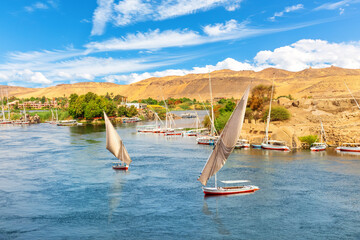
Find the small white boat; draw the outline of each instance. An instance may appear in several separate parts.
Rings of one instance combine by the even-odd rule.
[[[310,148],[311,151],[325,151],[327,146],[326,145],[325,143],[313,143],[311,147]]]
[[[270,140],[267,141],[261,144],[261,148],[266,150],[270,150],[285,151],[290,151],[290,149],[286,144],[284,141]]]
[[[337,151],[346,152],[360,152],[360,143],[343,143],[342,145],[336,148]]]
[[[244,185],[240,186],[236,186],[218,187],[203,187],[203,191],[205,195],[225,195],[232,194],[247,193],[251,193],[256,191],[260,189],[259,187],[252,185]],[[230,183],[240,183],[251,182],[248,180],[235,180],[231,181],[220,181],[227,184]]]
[[[115,170],[128,170],[129,166],[132,161],[128,153],[122,140],[114,127],[108,118],[105,112],[104,113],[104,117],[106,129],[106,149],[112,153],[115,157],[119,159],[119,162],[114,162],[112,168]]]
[[[196,139],[197,143],[197,144],[208,145],[215,145],[218,140],[218,136],[203,136],[201,137],[200,137]]]
[[[57,124],[57,126],[75,126],[79,125],[77,121],[75,120],[62,120],[64,121],[59,121]]]
[[[311,145],[310,150],[313,151],[319,152],[320,151],[325,151],[327,147],[326,140],[326,134],[321,120],[320,118],[320,123],[321,127],[320,132],[320,142],[316,142]]]
[[[259,187],[251,185],[244,185],[221,187],[223,186],[218,187],[216,174],[225,164],[228,158],[232,152],[240,136],[245,114],[247,102],[250,90],[250,86],[249,85],[242,98],[238,104],[235,108],[231,116],[225,126],[220,136],[218,141],[215,146],[204,167],[198,179],[204,186],[202,188],[205,195],[226,195],[231,194],[250,193],[259,190]],[[250,182],[247,180],[231,180],[227,181],[222,181],[223,183],[228,184]],[[215,187],[206,187],[208,180],[213,176],[215,176]]]
[[[273,80],[269,108],[267,119],[267,122],[265,136],[263,143],[261,144],[261,148],[267,150],[287,151],[290,151],[290,149],[286,144],[284,141],[270,140],[269,139],[269,131],[271,116],[272,103],[274,88],[274,80]]]
[[[250,145],[249,140],[243,139],[239,139],[236,144],[235,147],[235,149],[250,148]]]

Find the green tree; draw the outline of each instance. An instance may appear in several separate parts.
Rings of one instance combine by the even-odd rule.
[[[44,95],[40,100],[43,105],[46,101],[46,99]]]
[[[84,117],[87,119],[93,119],[94,117],[98,117],[103,115],[103,112],[100,106],[96,100],[91,100],[86,106],[84,112]]]
[[[270,119],[273,121],[281,121],[290,119],[291,115],[289,111],[285,108],[280,106],[276,106],[271,108],[271,112]],[[269,112],[269,109],[267,109],[264,113],[262,119],[265,120],[266,120],[267,117]]]
[[[221,131],[224,128],[232,113],[232,112],[227,111],[225,112],[224,112],[218,116],[215,120],[215,127],[217,131]]]
[[[119,106],[118,111],[118,116],[123,117],[121,116],[126,116],[127,114],[127,110],[126,106]]]
[[[138,112],[135,106],[131,106],[131,107],[127,109],[127,113],[126,116],[128,117],[132,117],[137,115],[138,113]]]

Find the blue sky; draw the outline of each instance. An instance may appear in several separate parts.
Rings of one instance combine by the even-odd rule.
[[[89,81],[112,82],[122,84],[127,84],[151,77],[200,73],[223,69],[259,71],[268,67],[275,67],[293,71],[297,71],[310,67],[320,68],[333,65],[348,68],[360,68],[360,0],[324,1],[293,1],[243,0],[115,0],[1,0],[0,8],[0,84],[33,87],[43,87],[66,83]]]

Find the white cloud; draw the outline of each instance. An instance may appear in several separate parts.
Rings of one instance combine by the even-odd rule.
[[[104,32],[106,24],[111,19],[113,10],[113,4],[114,0],[97,0],[98,6],[95,11],[93,17],[93,27],[91,33],[91,35],[102,35]]]
[[[196,74],[207,73],[210,71],[229,69],[234,71],[247,70],[253,70],[257,69],[257,68],[248,63],[239,62],[231,58],[228,58],[223,61],[219,62],[215,65],[207,65],[203,67],[195,67],[191,70],[181,69],[170,69],[162,71],[151,72],[146,72],[139,74],[135,73],[127,75],[113,75],[104,77],[103,79],[108,82],[119,83],[134,83],[146,79],[153,77],[177,76],[183,76],[189,74]]]
[[[170,30],[161,32],[157,29],[153,31],[150,30],[146,33],[129,34],[125,37],[119,38],[115,38],[101,42],[92,42],[86,45],[86,48],[97,51],[125,50],[158,49],[168,47],[176,47],[180,46],[193,45],[203,43],[201,36],[197,33],[189,30]]]
[[[24,69],[24,70],[17,71],[13,71],[9,78],[11,78],[12,81],[19,81],[24,82],[33,83],[46,84],[44,85],[50,84],[53,82],[51,81],[44,76],[41,72],[34,72],[28,69]]]
[[[111,22],[117,26],[123,26],[146,20],[163,20],[180,16],[192,14],[201,11],[207,11],[214,8],[222,6],[228,11],[233,11],[239,8],[242,0],[166,0],[155,1],[141,0],[126,0],[120,1],[116,4],[113,0],[98,0],[98,6],[94,12],[93,21],[93,28],[91,34],[94,35],[102,35],[105,29],[106,23]]]
[[[54,1],[50,0],[48,1],[46,2],[48,3],[41,2],[37,2],[31,5],[27,6],[24,7],[25,11],[29,12],[33,12],[37,10],[45,10],[50,8],[51,7],[55,8],[56,6],[57,8],[57,4]]]
[[[233,11],[240,6],[241,0],[227,0],[229,1],[223,0],[178,0],[176,1],[165,1],[159,6],[158,6],[156,11],[157,15],[153,16],[156,20],[161,20],[175,17],[185,15],[196,13],[198,11],[206,11],[219,6],[223,6],[229,11]]]
[[[299,10],[304,8],[303,4],[299,4],[295,5],[286,7],[285,8],[284,10],[280,12],[276,12],[273,16],[269,18],[272,21],[274,21],[276,17],[281,17],[285,14],[283,13],[287,13]]]
[[[276,32],[280,32],[309,26],[321,23],[322,22],[311,22],[305,24],[275,29],[262,29],[249,27],[246,21],[240,23],[233,19],[224,23],[220,23],[209,25],[203,27],[203,33],[192,31],[187,29],[181,30],[167,30],[162,32],[158,29],[149,31],[144,33],[139,32],[135,34],[128,34],[124,37],[116,38],[99,42],[91,42],[85,45],[89,52],[114,51],[125,50],[156,50],[164,48],[191,46],[230,40],[237,40],[259,35],[268,34]]]
[[[310,67],[319,68],[328,67],[332,65],[340,67],[356,69],[360,68],[360,42],[336,43],[331,43],[323,40],[303,39],[289,45],[270,50],[259,51],[254,58],[246,61],[238,61],[232,58],[228,58],[213,65],[202,66],[189,69],[170,69],[162,71],[148,72],[148,70],[152,69],[176,64],[186,60],[181,56],[176,58],[160,56],[153,56],[149,58],[135,59],[129,59],[103,58],[86,56],[86,57],[79,55],[66,60],[61,57],[63,53],[58,51],[51,51],[35,52],[34,57],[24,53],[10,54],[12,62],[4,64],[0,64],[0,81],[5,82],[20,83],[17,85],[23,85],[27,83],[38,86],[53,84],[66,81],[75,82],[83,80],[92,81],[102,79],[109,82],[131,83],[152,77],[160,77],[172,75],[176,75],[180,76],[192,73],[206,73],[210,70],[215,70],[228,69],[236,71],[245,70],[251,70],[258,71],[269,67],[273,67],[293,71],[298,71]],[[50,56],[45,56],[47,52]]]
[[[232,58],[228,58],[219,62],[215,65],[207,65],[203,67],[195,67],[189,70],[183,69],[169,69],[164,71],[150,72],[145,72],[140,74],[120,75],[113,75],[102,78],[108,82],[126,83],[134,83],[152,77],[161,77],[174,75],[181,76],[188,74],[193,74],[206,73],[209,71],[228,69],[235,71],[248,70],[260,71],[267,68],[272,67],[278,68],[291,71],[299,71],[310,67],[319,68],[334,66],[353,69],[360,69],[360,42],[340,43],[332,43],[322,40],[303,39],[298,41],[293,44],[274,49],[273,51],[266,50],[258,52],[254,58],[250,61],[241,62]]]
[[[334,10],[339,8],[343,6],[348,6],[350,4],[360,2],[359,0],[341,0],[343,1],[334,2],[330,2],[323,4],[313,10]]]
[[[322,40],[303,39],[288,46],[278,48],[273,51],[260,51],[254,59],[256,66],[261,68],[274,67],[292,71],[298,71],[310,67],[318,68],[329,67],[332,65],[340,67],[353,69],[360,68],[360,42],[342,43],[332,43]]]
[[[207,35],[212,36],[217,36],[231,33],[238,30],[245,29],[246,27],[247,22],[238,23],[236,20],[233,19],[228,21],[224,24],[223,23],[219,23],[212,25],[208,25],[203,28],[203,30]]]

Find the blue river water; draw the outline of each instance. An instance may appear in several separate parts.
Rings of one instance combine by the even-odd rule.
[[[117,172],[111,169],[112,162],[116,160],[105,148],[105,126],[59,127],[47,123],[23,127],[15,126],[0,126],[0,239],[360,239],[360,155],[338,154],[332,150],[322,153],[303,151],[288,153],[257,150],[235,150],[224,167],[218,172],[218,180],[228,180],[249,179],[253,185],[259,186],[260,190],[253,194],[205,198],[197,178],[211,151],[211,147],[197,145],[193,137],[167,137],[151,134],[136,134],[135,124],[117,125],[117,130],[122,138],[133,161],[128,172]],[[209,185],[214,183],[210,178]]]

